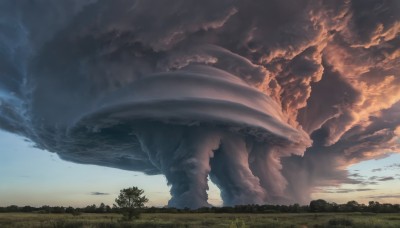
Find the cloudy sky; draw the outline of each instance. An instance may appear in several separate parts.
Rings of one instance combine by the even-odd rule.
[[[58,156],[39,149],[33,148],[33,144],[20,137],[1,131],[0,143],[2,150],[0,154],[0,179],[2,183],[0,187],[0,206],[17,205],[21,206],[26,205],[38,206],[47,205],[70,205],[78,207],[103,203],[112,205],[120,189],[132,186],[138,186],[143,189],[150,200],[148,206],[163,206],[167,205],[170,195],[165,179],[162,175],[152,176],[145,175],[139,172],[134,172],[92,165],[84,165],[63,161]],[[383,159],[366,161],[349,167],[350,173],[363,182],[359,184],[346,184],[339,187],[330,187],[316,190],[312,197],[314,199],[322,198],[332,202],[343,203],[353,200],[363,203],[367,203],[371,200],[390,203],[400,203],[400,155],[394,154]],[[222,205],[219,189],[211,183],[209,193],[209,203],[218,206]]]
[[[145,190],[145,194],[150,200],[148,205],[157,206],[163,206],[167,205],[170,196],[165,177],[161,175],[153,176],[148,176],[141,173],[92,165],[85,165],[68,162],[62,160],[56,155],[33,147],[32,143],[28,142],[21,137],[0,131],[0,144],[2,149],[0,155],[0,178],[1,182],[0,189],[0,206],[17,205],[21,206],[25,205],[40,206],[44,205],[85,206],[94,204],[98,205],[102,202],[111,206],[118,195],[120,189],[133,186],[137,186]],[[216,205],[221,205],[221,199],[219,195],[218,187],[212,186],[210,190],[210,202]]]
[[[365,203],[369,199],[392,202],[398,198],[400,142],[400,2],[396,0],[315,1],[311,0],[262,1],[228,0],[215,1],[175,0],[169,1],[155,0],[117,1],[93,0],[49,1],[0,1],[0,144],[2,160],[1,203],[10,204],[19,200],[38,200],[34,204],[44,204],[39,195],[54,195],[54,200],[65,200],[72,204],[90,201],[112,201],[119,189],[132,185],[144,188],[152,198],[151,204],[196,208],[213,204],[226,205],[249,204],[307,204],[311,199],[322,198],[339,202],[354,198]]]

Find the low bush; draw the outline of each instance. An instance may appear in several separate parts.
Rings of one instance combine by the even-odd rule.
[[[328,225],[331,226],[353,226],[353,221],[352,219],[344,218],[333,218],[328,221]]]

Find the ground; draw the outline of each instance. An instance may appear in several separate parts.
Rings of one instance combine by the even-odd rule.
[[[48,214],[26,213],[2,213],[0,216],[0,227],[52,227],[52,228],[65,227],[164,227],[245,227],[337,227],[400,227],[400,213],[394,214],[352,213],[309,213],[287,214],[280,213],[266,214],[223,214],[201,213],[170,214],[166,213],[160,214],[142,214],[140,219],[129,222],[121,220],[122,216],[117,214],[83,214],[76,216],[68,214]]]

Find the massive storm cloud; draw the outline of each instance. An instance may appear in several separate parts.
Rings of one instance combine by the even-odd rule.
[[[195,208],[209,205],[207,201],[208,177],[221,189],[224,205],[278,203],[307,203],[312,192],[318,187],[354,182],[348,175],[345,167],[358,162],[400,152],[399,140],[400,134],[400,2],[396,0],[318,1],[297,0],[289,1],[181,0],[103,1],[87,0],[49,1],[8,0],[0,2],[0,128],[28,138],[38,147],[57,154],[63,159],[78,163],[93,164],[143,172],[150,175],[164,174],[171,188],[169,206]]]

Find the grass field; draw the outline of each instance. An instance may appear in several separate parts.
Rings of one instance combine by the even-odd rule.
[[[362,213],[347,213],[343,214],[333,213],[320,213],[314,214],[310,213],[296,214],[202,214],[198,213],[178,214],[142,214],[140,219],[128,222],[121,219],[121,215],[115,214],[82,214],[78,216],[74,216],[69,214],[46,214],[24,213],[2,213],[0,216],[0,227],[50,227],[54,228],[63,227],[144,227],[243,227],[377,227],[400,227],[400,214],[384,214]]]

